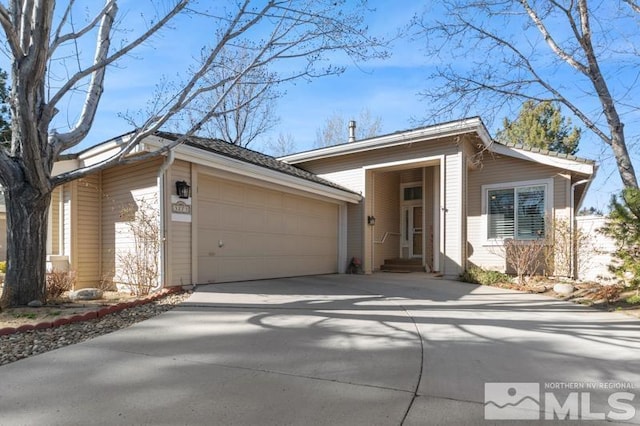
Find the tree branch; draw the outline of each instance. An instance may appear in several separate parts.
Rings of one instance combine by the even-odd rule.
[[[114,6],[117,11],[117,4],[115,4],[115,0],[108,0],[103,9],[96,15],[92,21],[79,31],[66,34],[62,36],[59,34],[62,28],[62,25],[66,20],[72,6],[75,0],[72,0],[69,4],[66,10],[61,24],[58,29],[49,49],[49,58],[58,47],[68,41],[78,39],[80,38],[93,29]]]
[[[85,99],[80,117],[73,130],[65,134],[57,135],[57,139],[54,142],[53,147],[56,151],[56,154],[69,148],[74,146],[84,139],[90,130],[92,124],[104,89],[103,85],[106,68],[103,67],[96,70],[92,75],[90,84]],[[110,44],[110,34],[117,10],[117,4],[111,0],[107,2],[108,7],[102,14],[103,16],[98,35],[98,41],[95,54],[94,63],[99,63],[108,55]]]
[[[14,27],[9,13],[4,5],[0,4],[0,24],[2,27],[6,37],[12,53],[14,57],[19,58],[24,55],[20,44],[19,39]]]
[[[173,8],[149,29],[143,34],[132,42],[124,46],[110,56],[107,56],[99,62],[95,62],[89,67],[74,74],[58,91],[50,100],[46,108],[51,115],[56,105],[68,91],[72,89],[78,82],[97,70],[103,68],[124,56],[155,34],[187,6],[190,0],[180,0]]]
[[[520,2],[529,16],[545,39],[545,41],[556,55],[577,70],[584,74],[588,74],[588,70],[586,66],[582,64],[566,52],[556,43],[539,16],[530,6],[527,0],[520,0]],[[569,20],[574,31],[574,35],[579,39],[580,39],[579,35],[576,30],[569,12]]]
[[[636,12],[636,13],[640,13],[640,5],[633,0],[622,0],[625,2],[632,8],[632,10]]]

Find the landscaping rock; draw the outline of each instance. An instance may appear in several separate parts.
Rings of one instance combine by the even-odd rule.
[[[573,285],[564,283],[560,283],[555,285],[554,284],[553,291],[561,295],[567,296],[572,294],[574,290],[574,289]]]
[[[74,291],[69,293],[69,298],[74,301],[77,300],[96,300],[101,299],[103,295],[103,291],[99,289],[95,288],[86,288]]]
[[[43,302],[39,300],[32,300],[26,305],[29,307],[31,307],[38,308],[43,306]]]
[[[18,327],[18,330],[10,327],[0,329],[0,366],[34,355],[77,343],[127,327],[133,324],[170,310],[188,297],[190,293],[181,293],[168,295],[154,302],[134,307],[97,318],[72,323],[69,318],[61,318],[51,323],[43,323]],[[52,325],[55,327],[45,327],[45,325]]]

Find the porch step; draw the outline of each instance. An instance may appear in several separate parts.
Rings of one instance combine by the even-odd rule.
[[[399,258],[395,258],[393,259],[385,259],[384,262],[385,266],[390,264],[395,265],[420,265],[422,264],[422,260],[418,258],[407,259]]]
[[[380,268],[381,271],[398,272],[425,272],[425,268],[422,264],[422,259],[385,259],[384,264]]]

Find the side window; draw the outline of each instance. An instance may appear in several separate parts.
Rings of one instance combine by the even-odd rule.
[[[515,224],[514,211],[514,193],[513,189],[501,189],[497,190],[492,190],[488,191],[488,239],[501,239],[513,237]]]
[[[529,240],[534,239],[544,238],[545,234],[545,190],[544,186],[521,188],[516,189],[517,199],[517,233],[516,238]]]
[[[485,190],[487,223],[487,240],[502,240],[510,238],[525,240],[539,239],[545,237],[545,216],[547,185],[529,185],[525,186],[503,187]]]

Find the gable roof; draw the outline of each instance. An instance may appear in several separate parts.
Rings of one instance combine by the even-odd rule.
[[[454,136],[477,131],[481,128],[490,140],[487,131],[479,118],[475,117],[466,119],[442,123],[434,125],[396,132],[388,134],[355,141],[307,151],[280,157],[279,160],[293,164],[320,159],[390,147],[415,142],[435,139],[450,136]]]
[[[171,155],[178,159],[248,177],[336,200],[357,203],[363,198],[360,194],[293,165],[285,163],[271,156],[219,140],[193,136],[188,136],[185,141],[174,148]],[[58,161],[54,166],[58,169],[54,174],[97,163],[117,154],[136,131],[131,131],[91,147],[83,151],[65,156],[64,161]],[[185,135],[159,131],[142,140],[140,145],[132,152],[133,156],[145,151],[152,151],[167,145],[167,141],[174,141]]]
[[[371,151],[414,142],[424,142],[445,137],[460,136],[466,134],[476,134],[486,149],[500,154],[564,169],[587,175],[594,175],[596,162],[574,156],[515,144],[503,144],[493,140],[481,119],[477,116],[458,120],[422,127],[361,140],[303,152],[282,157],[278,159],[291,164],[297,164],[316,160],[361,152]]]
[[[218,139],[213,139],[194,136],[188,136],[183,144],[247,163],[299,178],[312,182],[355,194],[354,192],[339,185],[293,165],[280,161],[274,157]],[[157,132],[156,136],[172,141],[176,140],[183,135],[167,132]]]

